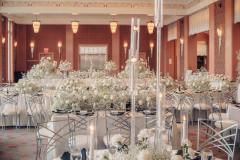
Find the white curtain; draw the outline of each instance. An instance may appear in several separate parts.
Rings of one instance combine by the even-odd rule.
[[[207,56],[207,43],[204,41],[197,41],[197,56]]]
[[[169,24],[168,27],[168,41],[174,40],[177,39],[177,26],[176,21],[175,23]]]
[[[189,17],[189,35],[198,34],[196,33],[204,32],[209,30],[209,10],[208,8],[197,12],[197,13],[194,14]]]
[[[80,68],[82,71],[86,71],[90,69],[92,66],[92,69],[97,70],[102,70],[104,69],[104,65],[107,59],[107,45],[80,45],[79,51],[80,57]]]
[[[240,22],[240,0],[235,0],[234,7],[234,15],[235,23],[236,23]]]

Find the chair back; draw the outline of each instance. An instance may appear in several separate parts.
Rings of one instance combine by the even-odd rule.
[[[25,96],[26,98],[25,102],[29,112],[30,112],[29,114],[31,115],[35,124],[43,122],[45,122],[49,121],[51,113],[51,112],[44,104],[44,95],[40,94],[30,94],[32,95],[27,95]]]
[[[70,152],[70,144],[69,137],[71,137],[71,132],[69,129],[69,122],[66,118],[65,120],[54,121],[37,123],[37,155],[36,159],[39,160],[43,160],[52,159],[56,158],[60,156],[65,152]],[[71,124],[72,122],[74,120],[71,120]]]
[[[233,160],[234,156],[234,153],[236,142],[237,133],[238,129],[238,125],[237,123],[230,125],[226,128],[222,129],[220,128],[216,128],[212,125],[215,124],[215,123],[208,120],[199,119],[198,122],[198,130],[197,145],[197,149],[200,151],[204,149],[212,149],[216,148],[220,150],[226,154],[228,158],[228,160]]]

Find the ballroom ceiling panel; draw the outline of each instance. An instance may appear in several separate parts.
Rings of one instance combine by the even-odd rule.
[[[153,19],[154,9],[154,0],[0,0],[0,12],[14,21],[18,23],[25,24],[30,24],[36,15],[40,19],[42,24],[69,24],[71,20],[75,19],[79,20],[81,24],[108,24],[110,20],[117,20],[121,24],[129,24],[131,17],[140,17],[143,25],[148,21]],[[188,15],[199,10],[218,0],[164,0],[164,24],[168,24],[171,23],[185,15]]]

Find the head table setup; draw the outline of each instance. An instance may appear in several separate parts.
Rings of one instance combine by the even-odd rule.
[[[223,159],[234,160],[235,145],[239,144],[239,136],[238,131],[240,124],[239,92],[236,84],[230,81],[227,76],[219,74],[210,74],[203,68],[195,72],[187,71],[183,81],[177,81],[168,75],[160,75],[160,61],[162,17],[162,0],[155,0],[155,26],[157,30],[157,62],[156,73],[148,68],[147,64],[139,55],[140,23],[140,19],[132,18],[131,23],[131,44],[125,68],[118,73],[116,65],[113,61],[107,61],[104,66],[104,70],[94,70],[91,65],[88,71],[73,70],[72,64],[66,60],[58,63],[50,57],[42,57],[39,63],[35,65],[16,83],[2,84],[0,88],[1,92],[1,122],[3,130],[8,126],[35,128],[37,137],[37,148],[36,159],[49,160],[147,160],[218,160],[216,153],[221,153]],[[191,138],[192,130],[194,130],[195,138]]]

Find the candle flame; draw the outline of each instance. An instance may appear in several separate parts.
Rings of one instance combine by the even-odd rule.
[[[131,58],[131,62],[134,63],[138,62],[137,61],[137,58],[133,57],[135,58]]]
[[[92,133],[94,130],[94,126],[92,125],[90,125],[89,128]]]
[[[186,116],[184,114],[183,119],[183,121],[186,121]]]

